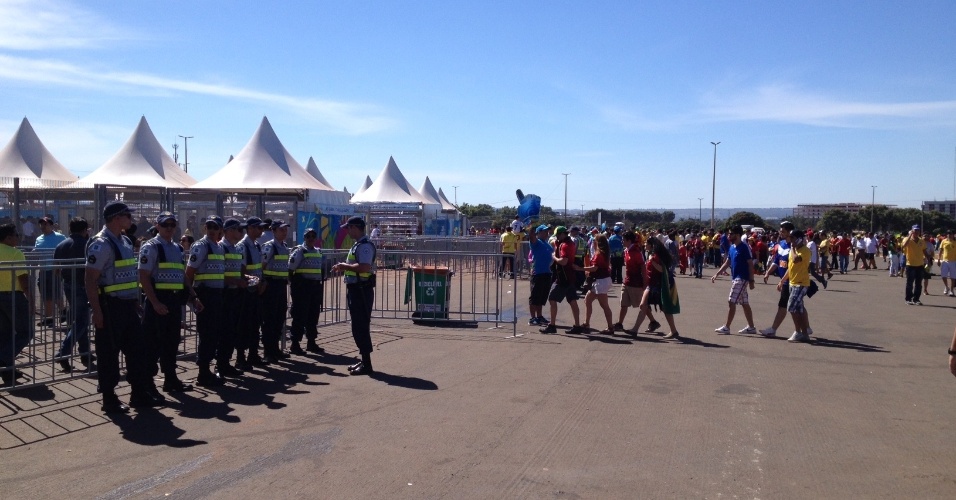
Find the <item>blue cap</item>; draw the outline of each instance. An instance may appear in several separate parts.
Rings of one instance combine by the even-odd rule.
[[[912,228],[912,230],[920,230],[920,226],[918,225],[913,225]]]
[[[290,227],[290,225],[284,221],[280,219],[276,219],[272,221],[271,229],[274,230],[284,227]]]
[[[232,218],[226,219],[222,227],[224,230],[229,229],[241,229],[242,225],[238,219]]]
[[[536,229],[536,232],[545,231],[549,230],[551,228],[547,225],[545,224],[541,224],[543,225],[539,225]]]
[[[157,216],[156,223],[160,225],[170,220],[176,222],[177,220],[176,215],[172,212],[166,211],[162,212]]]
[[[220,228],[223,226],[223,221],[221,217],[217,215],[210,215],[205,218],[205,223],[213,223],[217,224]]]

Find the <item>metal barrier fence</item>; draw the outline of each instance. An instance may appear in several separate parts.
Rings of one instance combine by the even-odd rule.
[[[89,306],[85,306],[85,291],[69,284],[71,273],[85,267],[83,260],[54,260],[50,251],[25,251],[26,263],[0,263],[0,274],[16,283],[16,274],[26,271],[28,287],[25,293],[32,297],[35,311],[27,316],[14,293],[0,293],[0,353],[9,350],[15,357],[13,365],[0,367],[0,372],[10,373],[14,380],[13,386],[0,387],[0,392],[95,375],[95,365],[85,363],[84,350],[94,351],[95,332],[91,325]],[[435,323],[478,322],[494,323],[496,327],[511,325],[513,335],[516,329],[517,294],[505,292],[505,284],[515,279],[502,279],[499,275],[501,256],[497,253],[378,250],[376,260],[378,270],[373,319],[405,319]],[[319,328],[344,322],[349,320],[345,289],[341,275],[328,272],[332,265],[345,260],[347,251],[325,251],[327,277],[324,288],[323,309],[319,319]],[[180,358],[197,353],[195,314],[188,307],[184,315]],[[73,344],[63,353],[64,342],[77,324],[87,333],[88,345],[80,332],[72,332]],[[48,310],[45,297],[51,298]]]

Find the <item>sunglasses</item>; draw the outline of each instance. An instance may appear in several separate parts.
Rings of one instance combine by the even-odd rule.
[[[205,227],[208,229],[220,229],[220,227],[218,224],[212,223],[207,223]]]
[[[160,227],[170,229],[176,228],[177,227],[177,223],[173,222],[174,223],[165,223],[160,225]]]

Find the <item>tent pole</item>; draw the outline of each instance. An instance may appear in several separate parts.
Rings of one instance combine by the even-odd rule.
[[[13,214],[13,220],[20,234],[22,234],[22,225],[20,221],[21,217],[20,209],[21,205],[20,194],[20,177],[14,177],[13,181],[13,204],[12,208]]]

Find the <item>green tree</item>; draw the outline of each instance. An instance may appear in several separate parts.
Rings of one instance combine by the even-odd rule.
[[[829,210],[823,214],[817,224],[817,229],[823,231],[848,232],[853,230],[856,222],[854,215],[844,210]]]
[[[763,218],[753,212],[742,211],[732,214],[723,224],[717,227],[728,227],[736,225],[750,225],[750,226],[766,228],[766,224]]]

